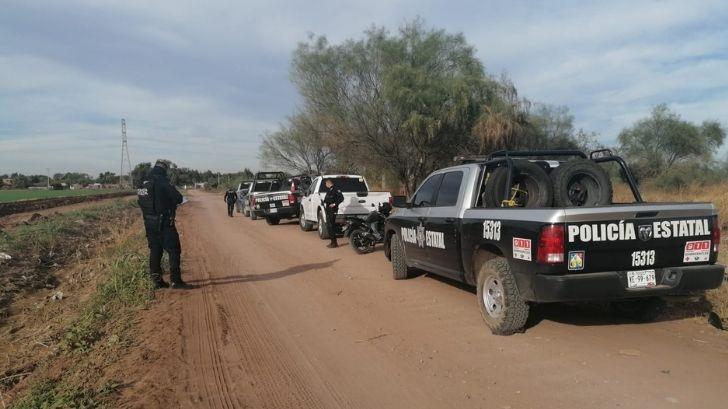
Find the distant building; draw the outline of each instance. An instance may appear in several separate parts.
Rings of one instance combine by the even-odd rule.
[[[102,189],[103,187],[104,186],[100,183],[92,183],[87,186],[88,189]]]

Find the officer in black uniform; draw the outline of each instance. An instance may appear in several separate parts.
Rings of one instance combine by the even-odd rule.
[[[339,204],[343,202],[344,198],[342,192],[336,187],[331,179],[327,179],[324,184],[328,189],[324,199],[324,201],[328,233],[331,241],[327,246],[329,248],[334,248],[338,247],[336,232],[336,224],[335,222]]]
[[[158,160],[138,190],[138,200],[143,216],[150,254],[149,261],[151,277],[157,289],[170,286],[162,279],[161,259],[165,250],[169,257],[171,288],[188,288],[187,284],[181,279],[180,265],[181,247],[178,233],[175,226],[175,219],[176,207],[184,201],[182,196],[175,187],[171,185],[167,177],[168,161]]]
[[[227,204],[228,212],[229,217],[233,217],[233,214],[234,206],[238,198],[238,197],[236,193],[232,187],[225,192],[224,199]]]

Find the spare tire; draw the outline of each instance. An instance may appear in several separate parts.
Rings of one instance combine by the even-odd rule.
[[[508,197],[513,199],[513,205],[517,207],[534,208],[551,206],[553,195],[552,185],[548,175],[540,165],[525,160],[515,160],[513,163],[515,170],[512,180]],[[482,194],[483,202],[486,207],[513,207],[507,203],[503,202],[506,190],[506,182],[509,170],[505,165],[493,170],[489,175]]]
[[[554,204],[559,207],[598,206],[608,205],[612,203],[612,185],[610,177],[604,169],[595,162],[587,159],[575,159],[559,165],[550,175],[553,182],[554,196]]]

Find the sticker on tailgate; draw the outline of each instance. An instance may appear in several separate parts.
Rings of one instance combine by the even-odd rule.
[[[531,239],[526,239],[514,237],[513,240],[513,258],[523,260],[530,261],[532,260],[531,251]]]
[[[711,240],[702,240],[700,241],[690,241],[686,242],[684,249],[683,263],[704,262],[709,261],[710,255]]]

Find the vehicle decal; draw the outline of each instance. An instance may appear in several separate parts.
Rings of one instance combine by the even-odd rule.
[[[401,234],[403,242],[414,244],[421,248],[429,247],[442,249],[446,249],[444,237],[444,232],[430,231],[426,230],[422,223],[415,228],[401,227]]]
[[[705,262],[709,261],[710,256],[711,240],[703,240],[701,241],[690,241],[686,242],[684,249],[683,263]]]
[[[570,251],[568,255],[568,270],[583,270],[585,262],[585,251]]]
[[[655,264],[655,250],[642,250],[640,251],[635,251],[631,253],[632,263],[632,267],[638,267],[651,266]]]
[[[690,219],[688,220],[656,221],[651,224],[640,225],[636,228],[634,223],[621,221],[617,223],[585,224],[581,225],[568,225],[568,239],[569,243],[578,242],[626,241],[639,239],[645,241],[652,239],[688,237],[709,235],[708,219]]]
[[[514,237],[513,240],[513,258],[528,261],[532,261],[531,248],[531,239],[526,239]]]
[[[501,237],[501,221],[485,220],[483,223],[483,239],[489,240],[500,241]]]

